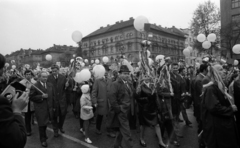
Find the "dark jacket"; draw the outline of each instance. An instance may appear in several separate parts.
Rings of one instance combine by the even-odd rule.
[[[123,81],[119,78],[111,84],[111,88],[108,94],[109,99],[112,111],[113,109],[115,113],[112,123],[112,126],[115,127],[119,127],[120,122],[127,122],[125,121],[120,121],[120,119],[118,117],[119,113],[120,114],[126,117],[127,120],[127,115],[130,109],[131,103],[131,94],[134,92],[128,92]],[[130,84],[128,86],[132,88]],[[131,91],[133,91],[132,89]]]
[[[228,100],[229,99],[226,99],[224,94],[219,90],[217,85],[215,84],[206,88],[205,92],[203,96],[202,107],[202,112],[203,133],[203,137],[206,143],[208,148],[238,148],[238,142],[239,138],[237,133],[236,124],[234,120],[234,113],[232,108]]]
[[[0,97],[0,148],[22,148],[25,146],[27,138],[26,133],[25,125],[23,119],[21,115],[14,114],[12,110],[11,105],[7,99],[1,96]]]
[[[54,111],[55,112],[57,108],[56,107],[57,105],[55,104],[54,97],[53,85],[51,83],[47,83],[47,89],[45,89],[39,81],[34,85],[38,88],[43,92],[49,95],[47,99],[42,98],[42,96],[43,94],[34,87],[32,86],[30,91],[30,95],[29,96],[32,102],[33,101],[34,103],[35,113],[37,120],[39,126],[46,126],[48,123],[49,119],[49,115],[50,115],[52,119],[53,115]]]
[[[65,94],[66,90],[65,85],[67,80],[66,79],[63,75],[59,74],[58,75],[57,81],[52,74],[48,78],[47,82],[51,83],[53,85],[54,95],[55,93],[54,99],[56,104],[60,107],[61,113],[62,115],[66,115],[67,111],[67,105],[66,96],[66,92]]]
[[[102,78],[103,79],[97,79],[94,81],[92,93],[92,100],[93,104],[96,104],[97,102],[97,114],[102,115],[106,115],[108,113],[109,107],[109,98],[107,96],[107,92],[110,91],[111,87],[111,81],[112,80],[108,79],[106,81]]]

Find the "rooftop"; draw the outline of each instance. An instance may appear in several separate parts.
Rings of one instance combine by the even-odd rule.
[[[108,25],[105,27],[101,27],[97,30],[84,37],[83,39],[90,37],[91,37],[107,33],[113,31],[123,28],[129,27],[133,26],[134,20],[132,17],[129,20],[125,21],[120,21],[119,23],[119,21],[112,25]],[[162,32],[175,35],[179,36],[184,37],[184,33],[178,29],[173,26],[172,28],[164,28],[160,25],[152,24],[150,25],[151,29],[157,30]]]

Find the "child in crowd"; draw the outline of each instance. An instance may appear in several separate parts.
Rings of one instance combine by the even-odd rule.
[[[81,113],[81,115],[80,116],[83,121],[84,119],[84,124],[83,122],[84,127],[82,128],[84,128],[83,132],[85,136],[85,141],[88,143],[92,143],[92,142],[89,138],[88,136],[89,128],[90,119],[93,118],[94,115],[93,112],[92,108],[93,110],[90,94],[90,90],[89,85],[85,84],[86,85],[82,85],[81,89],[82,93],[82,95],[80,99]]]

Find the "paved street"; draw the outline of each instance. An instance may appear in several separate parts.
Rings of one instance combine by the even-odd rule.
[[[79,120],[74,118],[70,108],[66,118],[64,126],[65,134],[63,134],[57,138],[54,138],[52,129],[50,124],[47,132],[48,138],[47,143],[48,141],[48,147],[51,148],[110,148],[112,145],[114,140],[115,139],[107,137],[105,128],[103,125],[103,134],[99,136],[95,134],[94,130],[95,128],[95,124],[90,125],[90,138],[93,142],[92,146],[84,142],[84,137],[81,132],[80,134],[79,127]],[[193,128],[185,126],[185,123],[180,123],[180,127],[184,138],[181,138],[180,144],[181,144],[180,148],[198,148],[197,143],[197,125],[191,109],[187,110],[190,121],[193,123]],[[27,140],[26,148],[41,148],[41,145],[39,141],[39,138],[38,131],[36,123],[32,128],[33,132],[32,136],[28,137],[28,142]],[[148,148],[158,148],[157,138],[156,138],[154,130],[155,129],[147,128],[145,136],[145,140]],[[132,130],[132,134],[134,141],[134,148],[141,148],[140,144],[139,143],[139,138],[137,130]],[[174,146],[170,146],[170,148],[174,148]]]

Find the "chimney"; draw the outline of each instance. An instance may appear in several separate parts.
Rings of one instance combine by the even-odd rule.
[[[122,23],[124,21],[122,20],[119,22]]]
[[[108,23],[107,27],[111,26],[109,25]]]
[[[156,23],[154,23],[154,26],[156,26]]]
[[[102,26],[99,28],[102,29],[104,27]]]
[[[118,24],[120,22],[118,21],[115,23]]]
[[[159,25],[157,26],[161,27],[163,26]]]
[[[130,16],[129,20],[133,20],[135,18],[131,17]]]
[[[175,28],[175,26],[172,26],[172,28]]]

